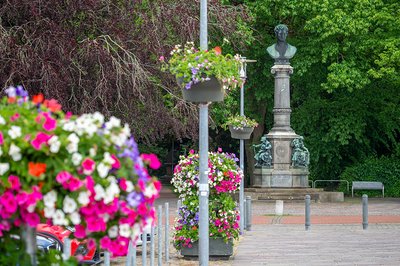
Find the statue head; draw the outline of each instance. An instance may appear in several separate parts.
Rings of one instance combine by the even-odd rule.
[[[284,24],[279,24],[274,28],[275,36],[277,37],[278,41],[285,42],[288,34],[288,27]]]

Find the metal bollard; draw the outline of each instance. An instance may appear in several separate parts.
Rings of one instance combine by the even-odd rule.
[[[71,239],[67,238],[64,239],[63,254],[63,259],[66,260],[70,258],[71,252]]]
[[[162,264],[162,205],[159,205],[158,208],[157,218],[158,220],[158,230],[157,234],[158,234],[157,238],[158,242],[158,266],[161,266]]]
[[[169,261],[169,204],[167,201],[165,204],[165,262],[168,263]]]
[[[150,235],[150,266],[154,266],[155,249],[154,240],[155,229],[153,225],[152,224]]]
[[[107,251],[105,251],[104,254],[104,266],[110,266],[110,253]]]
[[[283,200],[276,200],[275,213],[275,215],[280,216],[284,215],[283,214],[283,208],[284,204]]]
[[[310,224],[311,226],[310,217],[310,203],[311,199],[310,195],[306,195],[305,198],[305,231],[310,230]]]
[[[132,266],[132,262],[133,250],[133,245],[132,240],[129,240],[128,251],[127,257],[126,258],[126,262],[125,266]]]
[[[364,231],[365,230],[368,228],[368,195],[364,194],[362,197],[362,201],[363,221],[362,223]]]
[[[133,247],[132,252],[132,266],[136,266],[137,252],[137,246],[136,243]]]
[[[247,210],[246,205],[246,199],[244,199],[243,202],[243,213],[240,213],[241,217],[241,220],[243,220],[244,228],[242,233],[241,231],[242,235],[246,229],[247,231],[246,224],[246,214]]]
[[[142,265],[146,265],[147,263],[147,233],[147,228],[145,228],[142,234]]]
[[[251,220],[252,216],[251,203],[251,196],[246,196],[246,229],[247,231],[251,231]]]

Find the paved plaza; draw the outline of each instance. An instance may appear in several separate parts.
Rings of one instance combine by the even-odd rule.
[[[305,231],[304,202],[284,202],[284,216],[275,216],[275,202],[256,201],[252,202],[252,226],[251,231],[246,231],[234,245],[234,255],[228,260],[211,260],[209,265],[235,265],[239,266],[260,265],[389,265],[400,266],[400,199],[386,198],[369,198],[369,225],[367,230],[362,230],[362,212],[361,197],[356,198],[346,198],[345,202],[339,203],[311,203],[311,227],[309,231]],[[177,198],[168,187],[164,187],[156,205],[164,205],[168,202],[169,206],[170,223],[171,227],[176,214]],[[167,265],[179,265],[184,266],[199,265],[198,260],[185,260],[170,244],[170,261]],[[126,265],[121,262],[112,265]]]

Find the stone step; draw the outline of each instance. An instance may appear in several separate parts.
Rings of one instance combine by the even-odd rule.
[[[257,191],[251,191],[254,189],[245,189],[245,196],[250,196],[252,200],[269,201],[281,200],[288,201],[304,201],[306,195],[310,195],[311,200],[323,202],[344,202],[344,197],[343,192],[326,192],[321,189],[311,189],[313,188],[305,189],[279,189],[273,188],[275,189],[257,189]]]
[[[321,192],[324,190],[321,188],[245,188],[244,192],[253,192],[262,193],[281,192],[288,193],[294,192],[303,193],[307,192],[308,193]]]

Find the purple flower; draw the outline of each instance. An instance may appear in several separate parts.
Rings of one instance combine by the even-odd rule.
[[[191,80],[190,82],[186,84],[185,88],[188,89],[190,89],[193,83]]]
[[[195,75],[197,74],[199,69],[197,68],[193,68],[195,67],[191,68],[192,74]]]
[[[132,207],[136,207],[141,203],[143,199],[143,195],[142,193],[132,192],[129,195],[128,193],[127,200],[128,204]]]

